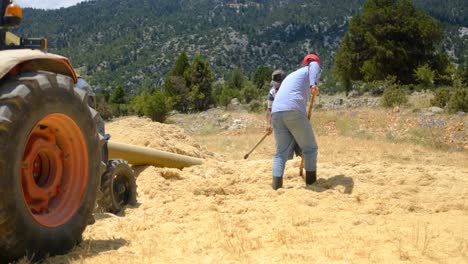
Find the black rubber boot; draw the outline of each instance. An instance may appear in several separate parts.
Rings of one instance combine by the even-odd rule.
[[[283,178],[281,177],[271,177],[273,178],[272,185],[273,190],[278,190],[276,189],[282,188],[283,184]]]
[[[306,171],[306,177],[305,182],[306,180],[306,185],[310,185],[314,183],[316,180],[316,171]]]

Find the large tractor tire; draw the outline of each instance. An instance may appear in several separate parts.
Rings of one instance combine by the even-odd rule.
[[[25,256],[35,259],[39,259],[45,256],[65,253],[82,240],[82,235],[87,225],[94,222],[93,211],[99,187],[101,173],[105,167],[101,159],[101,148],[105,140],[96,127],[100,117],[97,112],[88,106],[86,92],[74,89],[72,80],[67,76],[43,72],[29,72],[0,82],[0,262],[12,260]]]
[[[107,169],[102,178],[101,183],[102,198],[98,202],[99,206],[105,211],[110,213],[117,214],[123,210],[126,205],[136,205],[137,188],[135,176],[133,171],[125,160],[117,159],[115,160],[110,160],[108,163]]]

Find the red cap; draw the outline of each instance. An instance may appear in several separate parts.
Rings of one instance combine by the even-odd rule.
[[[320,64],[320,59],[317,55],[313,54],[309,54],[305,56],[302,62],[302,64],[306,65],[310,65],[308,64],[312,61],[315,61]]]

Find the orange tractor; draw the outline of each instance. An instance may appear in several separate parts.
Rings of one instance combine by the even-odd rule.
[[[25,256],[39,258],[49,255],[64,253],[81,241],[83,232],[87,225],[94,222],[93,212],[100,188],[105,194],[100,203],[107,210],[113,212],[120,210],[122,204],[135,202],[136,187],[133,173],[126,162],[121,160],[107,161],[107,139],[102,120],[91,102],[93,94],[84,89],[75,88],[77,77],[73,68],[67,58],[45,52],[48,42],[44,39],[30,39],[18,37],[7,31],[12,27],[19,25],[22,17],[22,10],[10,0],[0,0],[0,257],[0,263]]]

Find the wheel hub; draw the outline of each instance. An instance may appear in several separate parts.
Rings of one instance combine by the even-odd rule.
[[[62,182],[63,168],[63,153],[56,144],[55,137],[48,139],[38,138],[36,137],[31,140],[31,149],[24,159],[22,165],[22,179],[24,195],[26,201],[34,212],[38,214],[46,212],[50,202],[59,192],[60,183]]]

